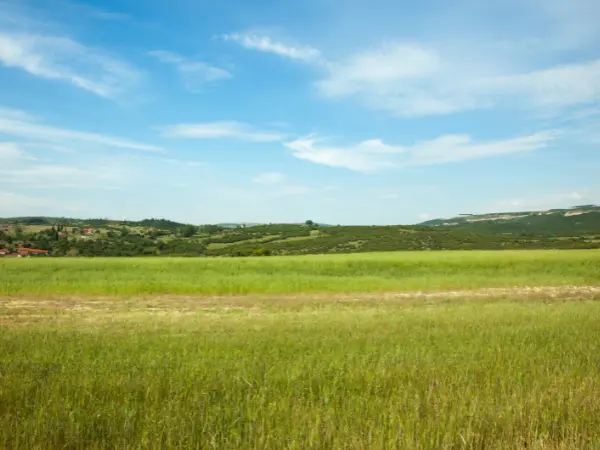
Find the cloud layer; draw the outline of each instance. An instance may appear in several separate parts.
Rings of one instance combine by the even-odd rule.
[[[135,86],[143,76],[140,72],[124,61],[109,55],[102,51],[88,47],[67,37],[20,32],[0,31],[0,63],[6,67],[21,69],[36,77],[68,83],[102,97],[114,97]]]
[[[237,43],[247,49],[258,51],[266,53],[270,53],[293,60],[310,63],[316,63],[320,62],[322,58],[319,50],[309,46],[301,45],[294,45],[286,44],[277,41],[268,36],[249,33],[234,33],[230,34],[226,34],[222,36],[224,40]]]
[[[318,164],[349,169],[354,171],[365,172],[374,172],[384,169],[412,166],[420,166],[453,163],[470,160],[517,153],[527,152],[547,147],[558,137],[558,131],[545,131],[526,136],[495,141],[475,142],[468,135],[447,135],[431,140],[422,142],[409,146],[394,146],[388,145],[379,140],[367,140],[354,145],[342,146],[331,145],[312,137],[294,140],[285,144],[295,157]]]
[[[159,50],[148,52],[148,54],[163,63],[173,65],[178,72],[186,88],[193,92],[200,92],[206,84],[228,79],[232,78],[232,74],[228,71],[222,68],[217,67],[204,62],[185,57],[169,51]]]
[[[600,100],[600,59],[508,74],[488,74],[486,68],[487,61],[485,57],[478,63],[471,61],[466,66],[463,62],[443,57],[444,52],[422,45],[397,42],[384,44],[379,48],[357,53],[340,62],[329,62],[327,75],[317,83],[318,90],[326,98],[357,97],[368,107],[387,111],[397,116],[410,117],[444,115],[472,110],[497,108],[542,109],[558,110],[565,107],[588,105]]]
[[[0,109],[0,134],[19,137],[29,139],[37,139],[45,142],[62,144],[67,143],[72,143],[94,145],[132,150],[157,152],[162,150],[160,147],[129,140],[114,136],[50,126],[39,122],[36,119],[21,111],[14,111],[6,109]]]
[[[222,121],[220,122],[215,122],[191,124],[180,124],[168,126],[162,129],[162,136],[170,138],[201,139],[233,139],[252,142],[273,142],[280,141],[285,137],[282,134],[273,132],[258,130],[249,125],[233,121]]]

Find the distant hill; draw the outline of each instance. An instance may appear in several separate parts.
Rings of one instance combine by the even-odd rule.
[[[510,249],[575,248],[600,248],[600,244],[592,239],[569,238],[563,240],[541,237],[535,237],[488,235],[443,227],[403,226],[330,226],[326,227],[288,224],[271,224],[230,230],[206,239],[206,254],[210,256],[248,256],[268,254],[275,255],[298,254],[316,254],[422,250],[465,250],[484,249],[493,250]]]
[[[554,209],[543,211],[535,211],[496,213],[476,215],[462,215],[454,217],[430,220],[419,224],[419,226],[425,226],[474,232],[484,234],[500,234],[540,236],[582,236],[590,234],[600,234],[600,206],[592,205],[583,205],[567,209]]]
[[[429,250],[472,250],[600,248],[600,207],[588,205],[567,210],[486,214],[435,220],[412,226],[325,226],[310,222],[301,224],[267,224],[229,223],[196,226],[164,219],[146,219],[139,221],[124,221],[105,219],[87,219],[36,217],[0,219],[0,248],[13,253],[20,247],[48,250],[52,256],[257,256]]]
[[[154,218],[137,221],[117,220],[101,218],[90,218],[86,219],[76,218],[57,217],[35,216],[26,216],[22,217],[0,218],[0,223],[19,223],[22,225],[44,225],[51,226],[60,223],[66,226],[87,226],[91,227],[120,226],[118,225],[133,227],[158,228],[160,229],[173,230],[181,227],[187,224],[164,219],[156,219]]]
[[[221,223],[215,224],[218,226],[229,229],[234,228],[254,226],[260,225],[260,223],[238,222],[240,223]]]

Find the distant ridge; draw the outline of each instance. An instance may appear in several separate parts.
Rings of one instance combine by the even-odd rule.
[[[509,212],[467,215],[463,215],[447,218],[439,218],[420,223],[418,226],[440,227],[486,234],[540,235],[545,236],[571,236],[596,233],[600,234],[600,205],[582,205],[566,209],[553,209],[538,211]]]

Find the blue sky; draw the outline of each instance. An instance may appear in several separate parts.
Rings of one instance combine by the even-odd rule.
[[[469,213],[542,209],[600,202],[600,3],[596,0],[474,0],[405,2],[388,0],[208,1],[186,0],[0,0],[0,216],[33,215],[126,218],[162,217],[194,223],[316,221],[337,224],[396,224]]]

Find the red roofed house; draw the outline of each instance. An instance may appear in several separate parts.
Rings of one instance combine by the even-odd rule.
[[[10,252],[7,248],[3,248],[1,249],[0,250],[0,256],[3,256],[9,254]]]
[[[17,250],[18,254],[22,257],[29,256],[32,254],[37,255],[48,255],[49,251],[45,250],[19,247]]]

